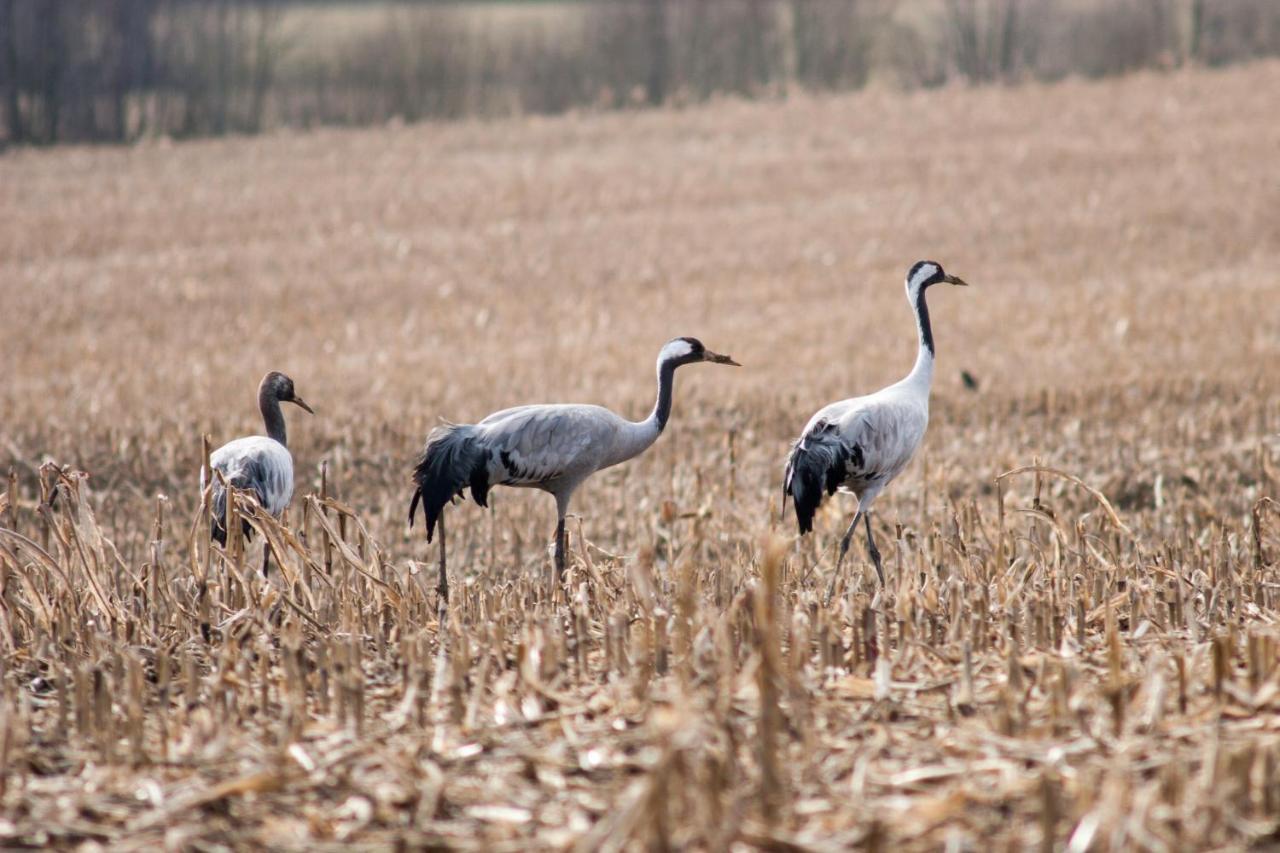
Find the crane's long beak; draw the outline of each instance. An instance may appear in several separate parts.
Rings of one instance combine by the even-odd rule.
[[[944,276],[944,282],[952,285],[961,286],[968,286],[968,283],[959,277],[948,274]]]
[[[708,350],[705,353],[704,360],[714,363],[735,366],[742,366],[729,356],[715,353]]]
[[[310,406],[300,397],[295,395],[290,401],[306,411],[307,412],[314,415],[314,412]]]

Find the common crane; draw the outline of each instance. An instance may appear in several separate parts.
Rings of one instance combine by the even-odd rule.
[[[918,355],[913,369],[904,379],[872,394],[831,403],[814,414],[791,449],[784,474],[783,507],[789,494],[793,500],[800,535],[812,530],[814,515],[825,496],[842,490],[856,495],[859,508],[841,540],[838,561],[826,594],[829,599],[859,519],[865,523],[868,553],[883,586],[884,578],[881,557],[873,539],[869,517],[877,496],[908,464],[923,439],[927,427],[929,395],[933,375],[935,350],[925,296],[926,289],[936,284],[966,285],[966,281],[946,273],[936,261],[917,261],[906,276],[906,295],[916,317],[919,340]]]
[[[559,578],[565,570],[565,518],[573,492],[596,471],[625,462],[649,448],[663,432],[671,412],[675,370],[682,365],[703,362],[738,366],[731,357],[711,352],[696,338],[680,337],[665,343],[657,358],[657,399],[650,416],[635,423],[599,406],[571,404],[530,405],[498,411],[475,424],[443,424],[431,432],[413,473],[415,488],[408,513],[411,527],[420,501],[426,521],[427,540],[430,544],[438,520],[441,528],[441,563],[438,587],[442,600],[448,598],[443,508],[467,487],[476,503],[486,507],[489,489],[496,485],[537,488],[555,496],[558,518],[555,536],[555,567]]]
[[[286,426],[280,403],[291,402],[309,413],[314,414],[310,406],[296,393],[293,381],[283,373],[272,371],[264,376],[258,388],[258,402],[267,435],[242,437],[221,446],[210,455],[210,470],[221,472],[226,484],[253,492],[261,506],[278,519],[287,507],[293,494],[294,482],[292,457],[287,447]],[[213,477],[211,534],[213,539],[225,546],[227,538],[226,521],[226,490],[219,478]],[[264,551],[263,574],[267,572],[269,548]],[[250,525],[244,521],[243,530],[246,537],[251,534]],[[206,485],[203,467],[200,482],[202,493]]]

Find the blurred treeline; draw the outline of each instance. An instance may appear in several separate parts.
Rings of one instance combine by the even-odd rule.
[[[572,0],[75,0],[0,0],[0,142],[123,141],[146,135],[198,136],[317,124],[366,124],[398,119],[540,113],[696,101],[724,92],[751,97],[779,95],[794,87],[815,90],[856,89],[875,79],[906,88],[936,86],[958,80],[976,84],[1115,74],[1142,68],[1172,68],[1188,63],[1215,65],[1280,53],[1280,0]]]

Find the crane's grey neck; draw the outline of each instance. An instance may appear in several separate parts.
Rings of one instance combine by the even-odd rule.
[[[287,436],[284,416],[281,410],[280,402],[273,389],[265,383],[259,388],[259,406],[262,414],[267,435],[281,444],[287,446]]]
[[[931,383],[935,353],[935,347],[925,293],[927,288],[921,286],[916,295],[913,306],[916,317],[919,339],[919,348],[916,362],[911,373],[911,377],[921,379],[927,383]]]
[[[605,464],[612,465],[631,459],[651,446],[662,433],[670,417],[674,386],[674,373],[680,362],[675,359],[668,361],[659,361],[657,367],[658,388],[657,399],[650,415],[642,421],[634,422],[626,422],[607,458]]]
[[[669,419],[672,406],[674,386],[674,374],[678,363],[674,361],[660,361],[657,369],[658,385],[658,393],[654,408],[649,419],[659,433],[663,431]]]

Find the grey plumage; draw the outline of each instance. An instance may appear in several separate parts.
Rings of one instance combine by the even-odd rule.
[[[261,440],[247,444],[242,440],[223,446],[211,456],[211,469],[221,472],[226,483],[235,488],[253,492],[259,503],[273,515],[279,515],[288,504],[293,490],[292,461],[281,456],[276,448],[266,444],[271,439],[253,437]],[[212,511],[211,534],[213,539],[225,546],[227,534],[225,527],[227,490],[216,477],[211,494]],[[251,536],[253,528],[246,522],[241,522],[245,537]]]
[[[592,473],[633,458],[652,444],[663,431],[671,410],[675,368],[699,361],[736,365],[732,359],[709,351],[695,338],[677,338],[665,345],[658,357],[658,397],[651,415],[643,421],[631,422],[600,406],[571,404],[533,405],[501,410],[472,425],[446,424],[433,430],[413,470],[414,492],[410,502],[409,521],[411,527],[421,503],[430,543],[445,506],[468,489],[478,505],[487,506],[488,491],[495,485],[535,488],[551,493],[557,501],[556,570],[564,571],[563,523],[572,494]],[[443,570],[440,578],[442,596],[447,595],[447,583]]]

